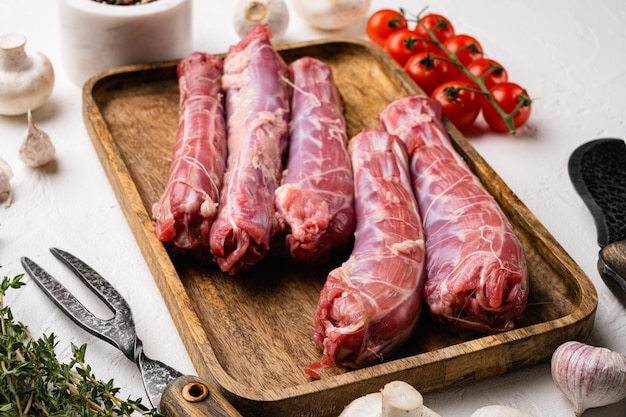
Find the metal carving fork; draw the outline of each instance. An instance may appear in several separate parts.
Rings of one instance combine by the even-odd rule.
[[[181,396],[176,392],[170,392],[168,398],[169,415],[239,416],[240,414],[213,388],[197,377],[186,376],[162,362],[151,359],[144,354],[142,342],[137,336],[131,311],[127,302],[113,286],[88,265],[68,252],[55,248],[50,248],[51,253],[70,268],[81,280],[115,315],[107,320],[96,317],[88,310],[59,282],[31,259],[23,257],[21,262],[25,270],[50,299],[70,318],[79,326],[93,335],[109,343],[122,351],[127,358],[137,364],[141,372],[146,392],[153,407],[161,409],[168,392],[168,385],[181,388]],[[213,398],[209,403],[201,404],[210,394]]]

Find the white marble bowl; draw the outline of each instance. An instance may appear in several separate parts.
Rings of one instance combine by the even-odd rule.
[[[146,63],[181,58],[192,51],[193,32],[192,27],[192,0],[156,0],[149,3],[137,5],[112,5],[91,0],[58,0],[61,55],[65,72],[72,82],[80,86],[90,77],[108,69],[124,65]]]

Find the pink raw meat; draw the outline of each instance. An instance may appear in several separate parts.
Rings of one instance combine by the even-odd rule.
[[[526,308],[529,286],[526,260],[521,245],[508,220],[495,200],[485,189],[453,147],[443,126],[440,106],[437,101],[421,96],[410,96],[393,101],[380,115],[381,124],[387,131],[400,137],[412,153],[411,164],[414,191],[420,208],[426,236],[427,264],[427,277],[424,289],[426,304],[433,315],[457,329],[467,329],[490,333],[512,329],[515,320]]]
[[[233,274],[247,269],[262,259],[269,249],[271,239],[277,229],[274,205],[274,193],[279,184],[283,167],[282,162],[288,143],[288,126],[290,114],[290,93],[287,66],[272,46],[268,29],[265,25],[257,25],[251,29],[239,43],[230,48],[224,62],[223,86],[226,91],[226,106],[229,154],[219,210],[210,232],[210,247],[221,270]]]
[[[310,57],[303,57],[292,63],[290,69],[294,91],[292,101],[289,152],[287,167],[280,186],[275,192],[275,204],[281,228],[287,232],[286,246],[294,260],[311,262],[323,259],[334,249],[345,248],[352,242],[355,225],[353,202],[353,189],[352,168],[347,149],[347,138],[342,99],[333,79],[332,70],[327,64]]]
[[[167,185],[158,203],[153,206],[153,213],[156,234],[161,241],[171,242],[177,247],[187,249],[209,246],[209,232],[217,211],[220,190],[227,157],[226,132],[221,79],[223,67],[221,58],[195,51],[179,61],[177,67],[180,95],[180,114]]]
[[[308,366],[305,370],[310,376],[317,377],[317,368],[330,365],[341,365],[357,368],[381,361],[403,344],[415,330],[421,311],[425,261],[425,251],[422,227],[417,205],[411,189],[408,156],[405,148],[399,139],[380,130],[366,130],[350,140],[349,147],[354,173],[355,207],[357,225],[355,244],[350,258],[341,266],[330,272],[321,293],[316,312],[314,342],[324,351],[321,360]]]

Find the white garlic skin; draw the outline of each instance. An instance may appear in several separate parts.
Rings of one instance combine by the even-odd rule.
[[[289,10],[284,0],[239,0],[236,5],[233,17],[233,23],[236,31],[240,38],[243,38],[249,29],[258,24],[266,24],[272,35],[272,41],[275,43],[281,40],[286,32],[289,22]]]
[[[304,20],[313,27],[324,30],[337,30],[347,28],[357,23],[366,16],[371,4],[371,0],[292,0],[291,4],[298,16]]]
[[[23,162],[27,165],[34,168],[40,167],[48,163],[54,159],[56,154],[56,150],[48,134],[42,130],[33,122],[31,112],[32,111],[28,110],[28,127],[25,139],[19,150],[19,155]]]
[[[7,207],[11,205],[12,192],[11,189],[10,181],[13,177],[13,173],[10,166],[4,159],[0,157],[0,202],[4,201]]]
[[[561,390],[574,406],[576,416],[581,416],[585,410],[615,403],[626,397],[626,356],[602,347],[597,347],[574,341],[562,343],[554,352],[551,361],[551,370],[553,381]]]
[[[54,72],[51,62],[43,53],[36,51],[29,51],[25,49],[26,37],[20,34],[5,34],[0,36],[0,115],[18,115],[25,114],[29,109],[33,110],[39,107],[48,99],[52,92],[54,84]]]
[[[510,406],[500,405],[491,405],[489,406],[481,407],[474,412],[470,417],[533,417],[535,416],[527,412]]]

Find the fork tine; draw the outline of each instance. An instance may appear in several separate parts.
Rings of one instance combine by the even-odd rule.
[[[60,260],[74,272],[76,276],[96,294],[115,314],[119,313],[124,316],[130,317],[130,308],[127,302],[117,290],[105,279],[97,272],[87,264],[75,256],[67,252],[57,248],[50,248],[51,253]]]
[[[27,257],[22,257],[21,262],[24,268],[39,287],[62,311],[78,325],[92,334],[99,337],[101,336],[100,327],[103,320],[98,318],[85,308],[79,300],[71,294],[68,289],[36,263]]]
[[[105,320],[95,316],[58,281],[35,262],[25,256],[20,259],[25,270],[48,297],[76,324],[91,334],[107,342],[121,350],[129,359],[133,360],[133,352],[136,341],[136,336],[133,319],[128,304],[114,288],[102,277],[90,267],[79,259],[65,251],[54,248],[50,251],[71,269],[112,311],[115,315],[110,319]]]
[[[164,387],[175,378],[182,376],[181,373],[159,361],[153,360],[145,355],[142,342],[137,336],[131,312],[127,302],[112,285],[88,265],[70,253],[56,248],[50,248],[51,253],[60,260],[74,272],[88,288],[92,290],[114,313],[114,318],[104,320],[95,316],[82,305],[63,285],[36,263],[27,257],[21,257],[21,263],[26,271],[46,295],[75,323],[86,331],[118,348],[126,357],[137,365],[141,371],[142,377],[149,401],[153,406],[158,408]]]

